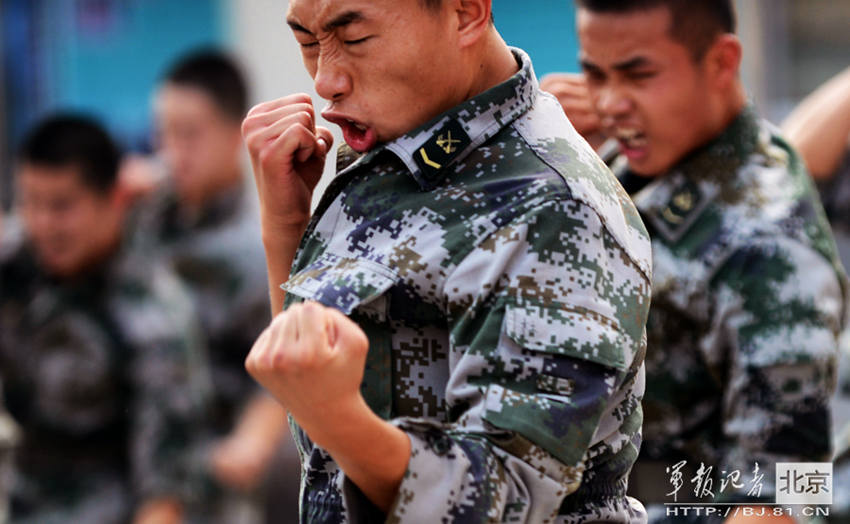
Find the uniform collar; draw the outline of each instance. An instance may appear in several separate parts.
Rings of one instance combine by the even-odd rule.
[[[652,224],[657,233],[670,242],[677,242],[696,221],[711,201],[719,195],[732,196],[737,190],[735,186],[738,171],[747,162],[748,158],[757,147],[759,130],[759,122],[753,107],[748,105],[719,136],[706,145],[693,152],[667,173],[658,177],[645,187],[631,196],[644,218]]]
[[[339,174],[369,163],[384,151],[390,151],[400,159],[423,190],[429,190],[439,185],[450,171],[450,167],[457,164],[470,153],[532,107],[537,96],[538,84],[528,55],[520,49],[510,48],[521,69],[508,80],[461,104],[442,114],[411,132],[372,150],[356,159],[348,147],[340,147],[337,162]]]

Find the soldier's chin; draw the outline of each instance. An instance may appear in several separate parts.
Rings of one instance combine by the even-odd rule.
[[[43,252],[38,255],[39,262],[43,269],[49,274],[58,277],[70,277],[79,273],[84,269],[81,264],[76,261],[73,257],[63,254],[59,254]]]
[[[667,170],[658,164],[657,158],[647,154],[645,155],[635,155],[631,156],[625,155],[628,163],[629,169],[634,174],[645,177],[652,177],[662,175]]]

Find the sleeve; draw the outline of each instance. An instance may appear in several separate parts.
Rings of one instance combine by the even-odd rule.
[[[547,522],[560,512],[624,522],[641,518],[643,507],[625,496],[626,476],[637,454],[641,421],[640,400],[643,390],[644,326],[649,303],[649,283],[606,231],[595,211],[575,201],[551,201],[496,229],[461,261],[445,283],[450,331],[450,374],[446,397],[452,416],[445,424],[423,419],[398,418],[392,422],[410,435],[412,451],[407,470],[387,520],[394,522],[493,522]]]
[[[837,336],[841,328],[844,300],[838,274],[828,260],[819,253],[792,239],[774,239],[753,242],[736,251],[726,262],[711,283],[714,308],[712,333],[702,342],[706,354],[724,354],[727,362],[723,396],[723,429],[727,442],[717,471],[740,471],[743,477],[756,478],[755,465],[763,474],[762,483],[746,482],[733,496],[772,497],[775,491],[773,470],[777,462],[822,462],[830,460],[830,400],[836,381]]]
[[[130,450],[134,495],[139,502],[160,497],[175,497],[185,502],[199,495],[194,492],[197,470],[191,458],[192,445],[196,442],[210,388],[207,362],[189,299],[172,273],[163,268],[154,272],[151,282],[152,292],[150,296],[126,299],[121,309],[131,328],[135,349],[129,371],[132,403],[128,410],[130,414]]]

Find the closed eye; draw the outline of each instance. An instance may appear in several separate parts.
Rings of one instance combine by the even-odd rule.
[[[351,40],[345,40],[344,43],[348,45],[354,45],[362,43],[372,38],[372,36],[367,36],[362,38]]]
[[[652,71],[639,71],[635,72],[631,72],[628,74],[629,78],[636,80],[640,80],[647,79],[654,77],[656,73]]]

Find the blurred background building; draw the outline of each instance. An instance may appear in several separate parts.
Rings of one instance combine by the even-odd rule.
[[[151,149],[150,94],[164,68],[182,53],[200,46],[217,45],[229,49],[240,59],[253,85],[252,100],[266,100],[296,91],[312,91],[311,82],[301,65],[298,49],[285,22],[286,0],[0,0],[2,61],[0,89],[3,110],[0,120],[0,201],[7,209],[12,197],[10,184],[11,154],[24,131],[42,115],[56,109],[78,109],[98,116],[126,148],[144,153]],[[777,123],[802,96],[850,63],[850,0],[738,0],[740,33],[745,45],[744,79],[754,100],[766,116]],[[493,0],[496,23],[506,40],[529,51],[539,75],[558,70],[577,71],[577,48],[572,0]]]

